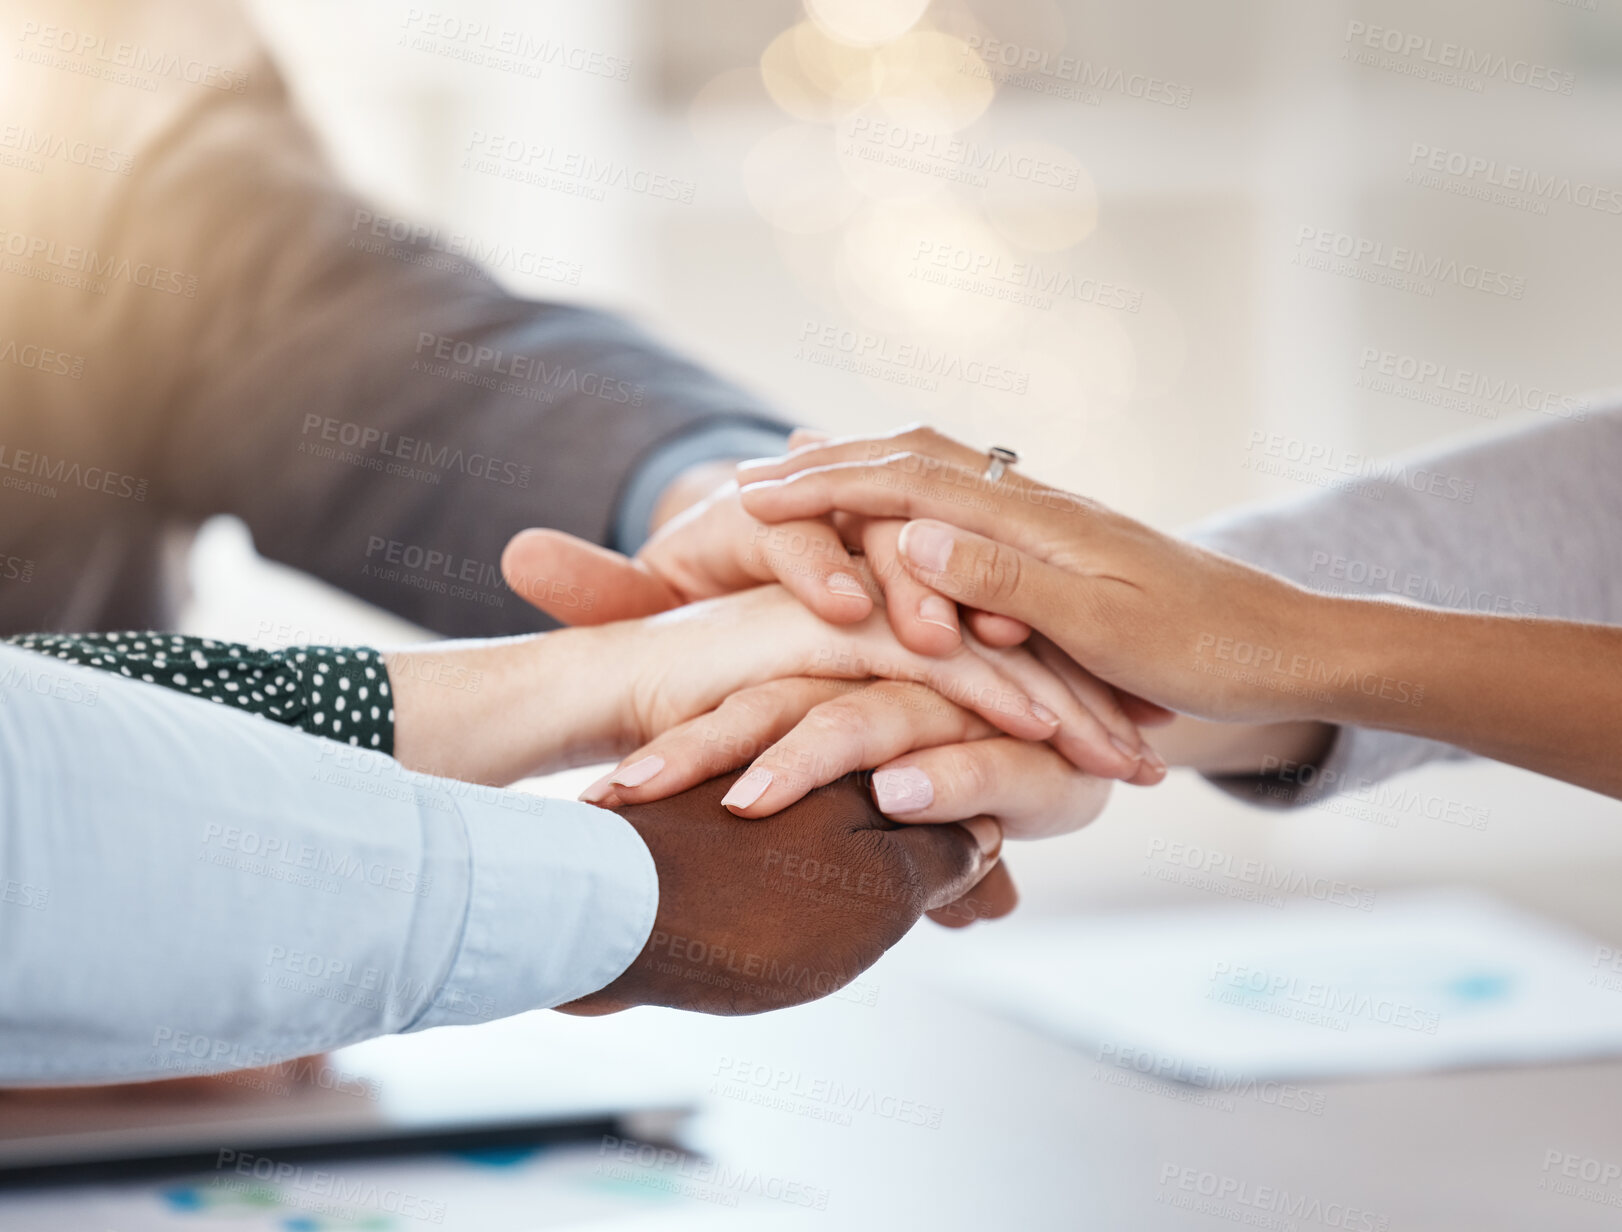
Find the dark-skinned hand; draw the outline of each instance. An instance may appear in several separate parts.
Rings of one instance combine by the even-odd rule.
[[[751,1014],[800,1004],[836,992],[877,961],[926,911],[952,911],[946,922],[964,923],[1012,909],[1011,884],[997,863],[1002,837],[997,823],[981,817],[962,824],[898,826],[874,809],[863,776],[850,776],[812,792],[765,822],[739,819],[719,802],[737,775],[729,773],[659,802],[617,808],[645,840],[659,873],[659,905],[651,936],[632,965],[606,988],[559,1008],[575,1014],[604,1014],[638,1005],[657,1005],[717,1014]]]

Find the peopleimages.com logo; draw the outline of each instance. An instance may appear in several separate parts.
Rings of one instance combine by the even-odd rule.
[[[1576,73],[1472,46],[1386,26],[1374,25],[1349,19],[1343,40],[1348,46],[1343,56],[1353,62],[1451,85],[1468,86],[1474,92],[1480,91],[1480,83],[1489,80],[1567,96],[1574,92]]]
[[[1323,227],[1301,223],[1295,237],[1295,263],[1430,296],[1438,284],[1515,300],[1525,298],[1525,278],[1472,262]]]
[[[1418,141],[1411,143],[1408,161],[1410,168],[1452,178],[1486,189],[1491,189],[1541,202],[1552,202],[1613,215],[1622,214],[1622,191],[1565,175],[1540,172],[1517,163],[1458,150],[1436,147]]]

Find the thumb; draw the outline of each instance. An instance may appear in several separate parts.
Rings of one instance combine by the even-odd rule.
[[[1066,615],[1076,609],[1074,590],[1084,580],[1012,547],[938,521],[918,520],[907,523],[898,540],[902,559],[909,572],[934,590],[972,608],[1019,620],[1057,640],[1064,640]]]
[[[907,853],[917,874],[924,900],[922,906],[925,911],[939,910],[963,898],[995,867],[1000,856],[1003,837],[1000,824],[991,817],[979,816],[960,823],[912,825],[886,832],[887,839],[900,845]]]
[[[1001,918],[1011,913],[1018,906],[1019,894],[1005,863],[1000,860],[968,894],[943,907],[932,909],[927,913],[936,923],[949,928],[962,928],[981,920]]]
[[[653,614],[680,605],[680,598],[666,583],[638,561],[563,532],[547,529],[531,529],[519,532],[507,545],[500,560],[503,576],[511,590],[564,625],[595,625]]]

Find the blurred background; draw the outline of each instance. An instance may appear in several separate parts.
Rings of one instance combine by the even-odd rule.
[[[1168,528],[1242,503],[1297,495],[1336,478],[1322,458],[1393,453],[1581,413],[1589,398],[1621,381],[1622,11],[1613,0],[1243,0],[599,0],[586,4],[462,0],[438,9],[372,0],[259,0],[253,5],[305,112],[348,177],[395,217],[424,220],[490,258],[497,275],[522,293],[618,308],[759,392],[794,420],[834,431],[873,432],[920,419],[972,442],[1017,447],[1031,472]],[[1244,807],[1195,778],[1118,794],[1109,813],[1086,831],[1008,856],[1030,918],[1220,900],[1207,882],[1164,867],[1171,842],[1387,891],[1443,883],[1484,887],[1615,940],[1622,805],[1494,764],[1432,766],[1379,796],[1282,815]],[[1039,1195],[1009,1208],[1034,1227],[1075,1227],[1045,1177],[1109,1135],[1053,1119],[1013,1126],[1056,1047],[1032,1042],[1014,1088],[942,1097],[992,1176],[929,1177],[926,1152],[899,1150],[894,1124],[862,1134],[722,1103],[715,1140],[743,1141],[790,1171],[831,1167],[868,1215],[902,1219],[901,1189],[883,1200],[886,1157],[906,1187],[945,1183],[982,1219],[1009,1185]],[[191,630],[263,642],[412,639],[421,633],[255,557],[241,526],[218,521],[197,541]],[[997,1070],[1007,1058],[968,1050],[978,1028],[949,1014],[931,1038],[902,1040],[916,1064]],[[1328,1117],[1270,1130],[1273,1151],[1329,1151],[1394,1123]],[[1172,1143],[1209,1142],[1234,1123],[1161,1101],[1160,1139],[1131,1143],[1147,1173]],[[739,1024],[660,1026],[660,1046],[691,1061],[757,1038]],[[842,1041],[879,1029],[885,1018],[840,1005],[794,1012]],[[548,167],[583,158],[610,170],[606,187],[561,171],[522,176],[531,148]],[[1515,1097],[1497,1088],[1461,1116],[1503,1116]],[[1444,1227],[1421,1204],[1397,1211],[1406,1227]],[[571,793],[598,773],[585,770],[534,787]],[[1546,1135],[1520,1147],[1531,1188]],[[1482,70],[1436,65],[1466,55]]]
[[[612,306],[765,395],[790,419],[837,431],[874,432],[921,419],[973,443],[1015,446],[1033,473],[1164,527],[1337,480],[1331,465],[1577,413],[1586,397],[1622,381],[1616,292],[1622,273],[1622,12],[1606,0],[1212,5],[1194,0],[599,0],[587,6],[463,0],[452,9],[365,0],[262,0],[253,6],[309,118],[346,174],[392,216],[436,225],[444,241],[491,254],[496,275],[525,294]],[[1516,885],[1597,859],[1622,861],[1622,831],[1610,802],[1498,766],[1427,770],[1424,790],[1491,813],[1479,831],[1428,820],[1436,800],[1278,816],[1234,805],[1196,781],[1148,795],[1126,789],[1100,824],[1014,864],[1033,909],[1169,892],[1138,880],[1146,827],[1170,828],[1380,881],[1458,877]],[[198,544],[192,629],[260,641],[414,637],[394,620],[252,558],[240,527],[216,523]],[[1424,80],[1424,51],[1392,56],[1377,49],[1393,32],[1549,70],[1536,86],[1487,72]],[[541,149],[531,168],[591,158],[608,186],[561,173],[517,183],[499,149]],[[1439,272],[1380,285],[1405,248]]]

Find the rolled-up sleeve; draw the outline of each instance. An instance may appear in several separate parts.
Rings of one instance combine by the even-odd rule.
[[[0,1007],[0,1083],[53,1084],[153,1078],[266,1064],[397,1031],[475,1022],[568,1002],[610,983],[641,950],[657,908],[657,877],[645,845],[621,817],[588,805],[414,775],[379,753],[334,743],[172,692],[0,646]]]

